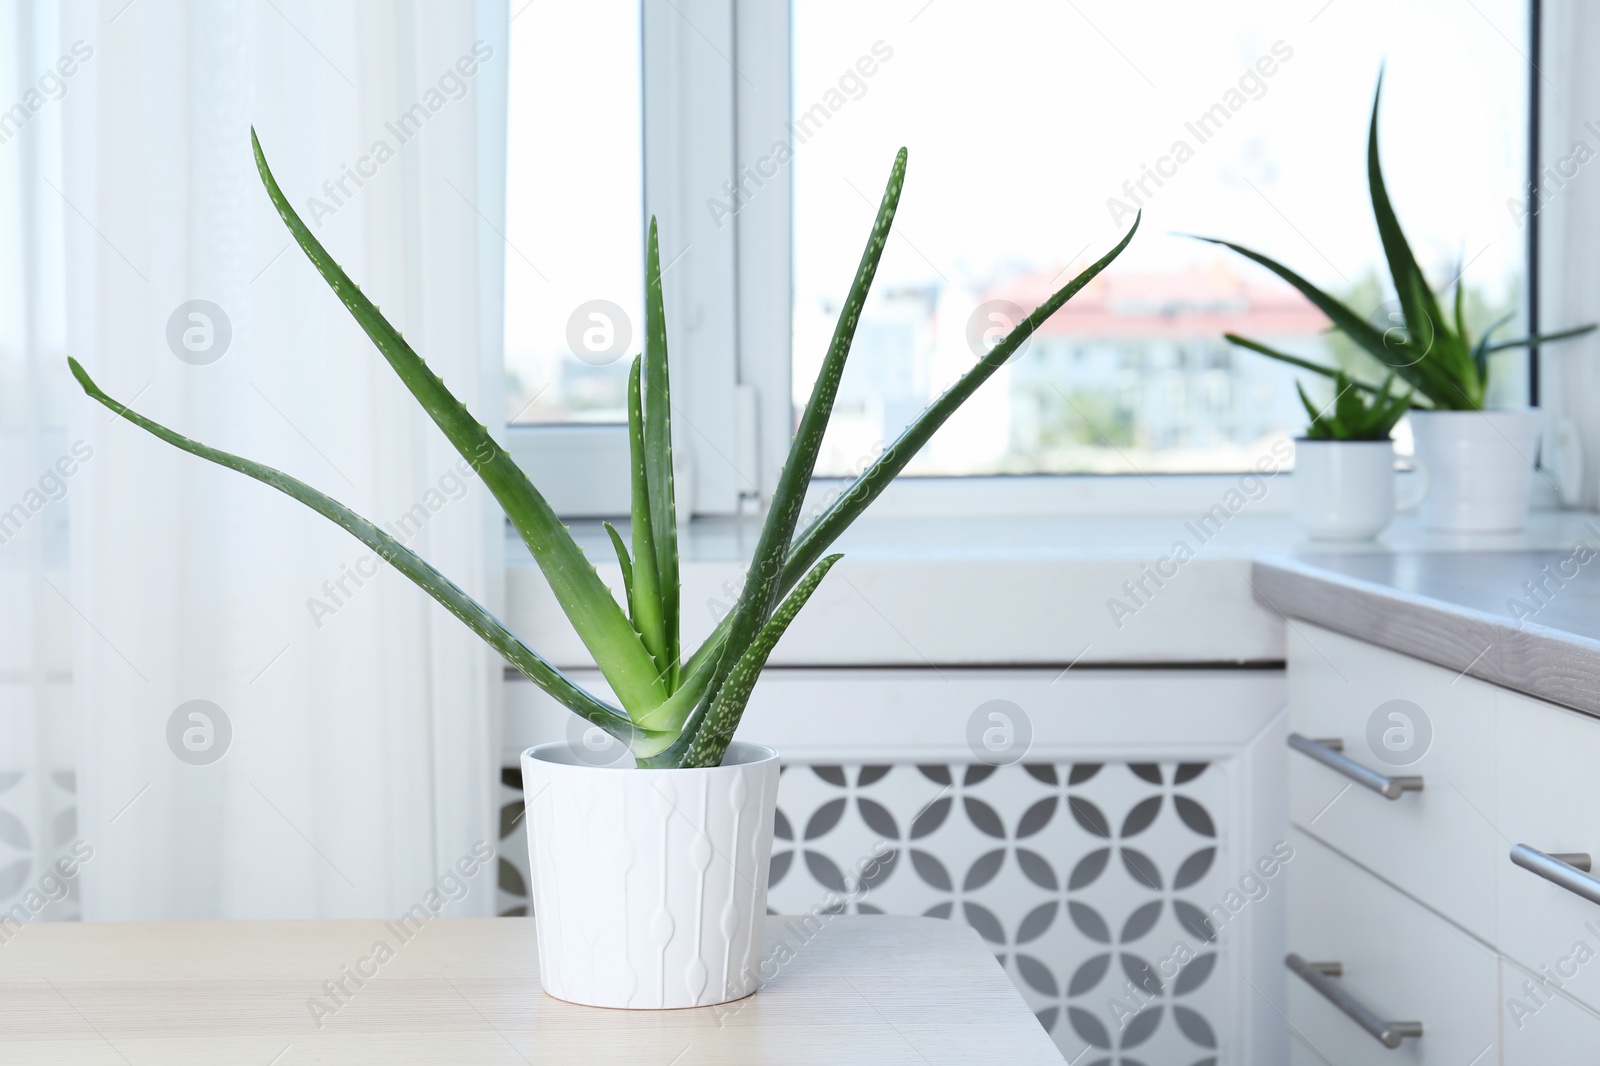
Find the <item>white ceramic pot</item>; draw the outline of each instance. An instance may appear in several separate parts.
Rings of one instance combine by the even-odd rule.
[[[1514,532],[1524,528],[1527,518],[1540,424],[1538,409],[1525,408],[1512,410],[1461,411],[1412,411],[1410,415],[1417,457],[1427,467],[1431,480],[1429,495],[1422,508],[1423,524],[1431,530],[1458,532]]]
[[[1405,499],[1397,500],[1393,442],[1387,439],[1376,441],[1325,440],[1302,438],[1295,440],[1295,461],[1293,481],[1293,515],[1297,524],[1316,540],[1365,541],[1373,538],[1389,525],[1395,512],[1416,509],[1428,492],[1428,476],[1421,466]]]
[[[735,741],[718,768],[644,770],[592,764],[594,760],[565,741],[532,747],[522,754],[534,917],[537,924],[541,983],[546,993],[565,1001],[602,1007],[655,1009],[707,1006],[754,993],[758,978],[779,773],[778,756],[771,748]]]

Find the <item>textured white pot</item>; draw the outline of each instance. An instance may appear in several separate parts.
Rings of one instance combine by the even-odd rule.
[[[1513,532],[1525,528],[1541,419],[1536,408],[1508,410],[1462,411],[1412,411],[1409,416],[1413,429],[1417,459],[1427,468],[1430,480],[1429,494],[1420,511],[1426,528],[1454,532]]]
[[[596,765],[565,741],[529,748],[522,756],[534,917],[537,924],[541,983],[546,993],[566,1001],[602,1007],[655,1009],[705,1006],[740,998],[756,991],[779,775],[778,754],[769,748],[735,741],[718,768],[656,770]]]
[[[1300,439],[1295,440],[1295,463],[1293,481],[1293,513],[1296,523],[1316,540],[1357,541],[1370,540],[1387,527],[1396,511],[1412,510],[1421,503],[1428,490],[1426,469],[1419,467],[1419,474],[1406,498],[1397,500],[1393,442],[1388,439],[1373,441]]]

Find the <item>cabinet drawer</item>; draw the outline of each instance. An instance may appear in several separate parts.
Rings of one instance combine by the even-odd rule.
[[[1600,1047],[1600,1016],[1558,994],[1550,994],[1538,986],[1538,975],[1528,972],[1503,956],[1500,960],[1501,1020],[1504,1066],[1548,1066],[1553,1063],[1594,1061],[1593,1054],[1586,1058],[1575,1049]]]
[[[1347,758],[1384,776],[1421,776],[1423,787],[1390,800],[1298,751],[1288,753],[1290,820],[1490,943],[1494,943],[1496,874],[1505,850],[1491,820],[1495,802],[1494,730],[1496,687],[1298,620],[1288,632],[1288,678],[1291,732],[1313,739],[1337,738]]]
[[[1512,845],[1522,844],[1546,853],[1586,853],[1600,872],[1600,775],[1596,774],[1596,753],[1600,751],[1600,719],[1506,690],[1500,693],[1496,748],[1501,782],[1497,821],[1505,839],[1498,841],[1499,933],[1496,943],[1501,952],[1535,973],[1547,970],[1572,996],[1600,1009],[1600,905],[1513,863],[1508,856]]]
[[[1421,1022],[1422,1034],[1391,1051],[1300,977],[1288,974],[1287,1015],[1295,1034],[1290,1061],[1296,1064],[1331,1063],[1335,1066],[1392,1062],[1457,1066],[1498,1064],[1497,955],[1427,909],[1304,833],[1290,832],[1296,855],[1287,865],[1288,950],[1312,962],[1340,962],[1343,974],[1333,980],[1357,1001],[1387,1021]]]

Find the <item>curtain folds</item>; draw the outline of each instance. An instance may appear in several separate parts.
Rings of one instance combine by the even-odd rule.
[[[0,944],[29,921],[76,917],[79,883],[73,847],[80,847],[71,707],[73,688],[72,612],[63,593],[71,586],[67,567],[68,511],[82,494],[82,472],[95,458],[90,443],[69,433],[64,375],[59,372],[65,349],[60,231],[65,210],[44,182],[60,171],[60,105],[71,84],[56,67],[57,27],[45,6],[0,0],[0,185],[0,483]]]
[[[0,60],[7,93],[54,70],[63,86],[0,151],[0,199],[24,224],[7,230],[1,269],[28,275],[8,292],[0,349],[6,502],[82,444],[62,502],[51,502],[3,552],[9,607],[0,742],[0,783],[19,773],[28,798],[16,820],[40,849],[80,841],[93,855],[76,871],[85,919],[356,916],[399,913],[449,881],[450,914],[494,913],[493,867],[463,879],[451,870],[482,841],[494,845],[501,665],[467,630],[342,531],[279,493],[170,448],[82,396],[65,372],[63,353],[74,353],[107,392],[179,432],[290,472],[379,521],[497,611],[503,577],[500,513],[292,242],[261,188],[249,148],[252,125],[282,187],[322,241],[459,396],[493,428],[502,411],[501,299],[507,12],[504,3],[286,0],[115,0],[2,7],[6,31],[28,28],[32,54]],[[0,788],[0,848],[15,843],[8,794]],[[51,826],[75,802],[73,834]]]

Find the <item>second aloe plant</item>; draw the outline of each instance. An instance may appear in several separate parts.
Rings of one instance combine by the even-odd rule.
[[[1497,352],[1570,339],[1594,331],[1594,323],[1542,335],[1492,342],[1493,331],[1510,320],[1510,315],[1489,326],[1475,343],[1470,340],[1466,323],[1464,271],[1456,274],[1452,318],[1446,319],[1439,300],[1419,266],[1395,212],[1385,183],[1379,154],[1378,123],[1383,80],[1380,76],[1368,126],[1367,171],[1370,201],[1404,325],[1377,325],[1289,268],[1264,255],[1229,241],[1207,237],[1197,238],[1227,248],[1263,266],[1295,288],[1329,318],[1330,323],[1409,387],[1409,406],[1437,410],[1483,410],[1489,398],[1490,356]],[[1339,370],[1273,348],[1231,332],[1223,334],[1232,344],[1333,379]],[[1387,395],[1388,382],[1381,386],[1353,379],[1354,388],[1373,396]]]
[[[449,579],[373,523],[332,498],[285,473],[189,439],[129,409],[102,391],[75,359],[68,362],[88,395],[169,444],[269,485],[338,523],[448,609],[528,678],[570,709],[628,745],[641,767],[718,766],[764,665],[779,638],[840,556],[826,550],[898,474],[941,424],[1053,314],[1122,252],[1137,229],[1138,221],[1116,246],[1045,301],[927,408],[825,511],[796,536],[798,519],[856,329],[899,202],[907,164],[904,148],[895,160],[872,230],[775,491],[740,598],[712,635],[686,658],[679,642],[679,574],[671,435],[672,404],[657,229],[652,219],[647,244],[645,345],[630,369],[628,393],[632,501],[629,537],[606,525],[622,573],[621,605],[538,489],[478,420],[462,405],[313,236],[280,189],[252,132],[255,162],[270,199],[302,250],[452,445],[473,465],[530,550],[562,608],[601,671],[620,707],[578,686],[522,641]]]

